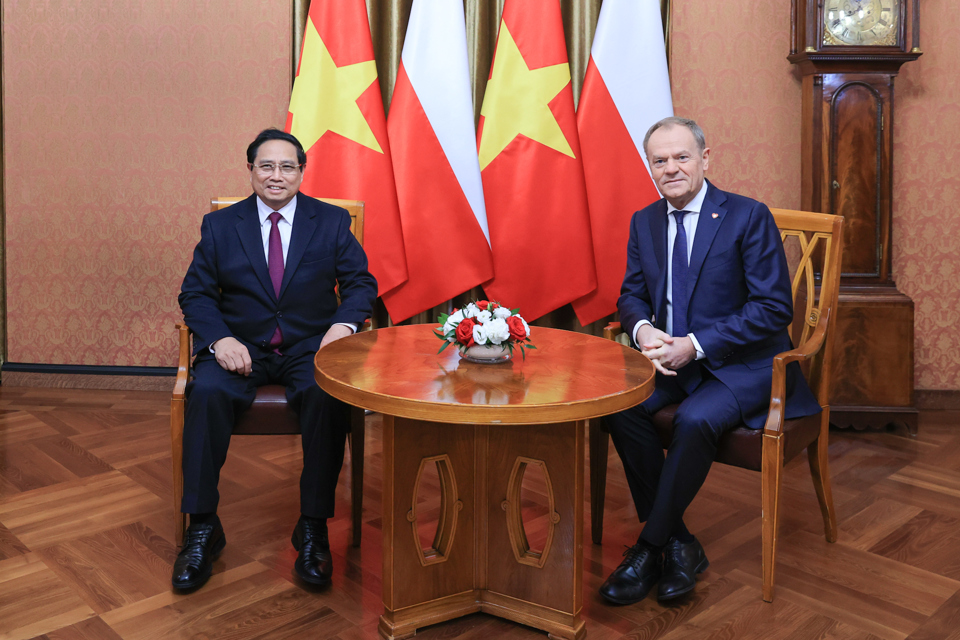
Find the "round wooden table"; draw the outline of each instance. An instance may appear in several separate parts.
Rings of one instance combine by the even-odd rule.
[[[383,613],[378,627],[382,638],[409,638],[421,627],[481,611],[541,629],[558,638],[580,638],[586,633],[580,614],[582,603],[584,444],[586,420],[623,410],[644,401],[653,390],[654,369],[640,353],[613,341],[586,334],[535,327],[531,336],[537,348],[504,364],[476,364],[461,360],[453,344],[438,356],[441,344],[430,325],[412,325],[362,332],[324,347],[315,358],[315,379],[324,390],[347,403],[383,414]],[[525,470],[537,465],[546,484],[548,522],[545,543],[537,550],[530,549],[521,514],[520,495]],[[417,498],[424,469],[435,464],[440,487],[440,513],[432,548],[423,548],[417,530]]]

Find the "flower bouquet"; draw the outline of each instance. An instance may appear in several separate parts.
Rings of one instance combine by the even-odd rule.
[[[435,333],[444,343],[437,353],[443,352],[450,344],[456,344],[463,358],[477,362],[504,362],[512,357],[515,346],[519,348],[525,360],[525,348],[532,349],[536,348],[530,341],[530,328],[517,309],[512,310],[494,301],[480,300],[469,304],[451,314],[440,314],[439,319],[441,326]]]

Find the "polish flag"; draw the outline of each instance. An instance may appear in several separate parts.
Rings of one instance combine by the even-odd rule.
[[[469,72],[463,3],[449,0],[414,0],[406,33],[398,75],[387,124],[396,181],[409,280],[382,297],[393,320],[400,321],[439,304],[492,278],[493,266],[477,149]]]
[[[673,111],[659,0],[605,0],[602,5],[577,114],[577,118],[589,206],[598,284],[597,289],[572,303],[579,320],[584,326],[614,312],[626,269],[630,219],[634,212],[659,199],[660,195],[650,175],[642,145],[644,136],[651,125],[663,118],[673,116]]]

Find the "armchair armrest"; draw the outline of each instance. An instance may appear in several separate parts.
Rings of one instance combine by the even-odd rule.
[[[611,340],[616,340],[617,336],[623,333],[622,327],[620,322],[611,322],[603,329],[604,338]]]
[[[189,378],[190,354],[190,332],[188,326],[179,322],[176,326],[179,338],[179,345],[178,366],[173,393],[173,400],[183,400],[185,396],[185,388]]]
[[[767,421],[764,427],[764,433],[768,435],[776,435],[781,432],[785,413],[786,389],[786,365],[792,362],[808,360],[817,354],[824,346],[829,322],[830,309],[827,309],[820,317],[814,332],[805,342],[795,349],[776,355],[773,360],[773,371],[770,406]]]

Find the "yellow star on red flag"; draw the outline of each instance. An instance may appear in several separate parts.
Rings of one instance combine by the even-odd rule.
[[[529,68],[505,22],[501,26],[491,78],[488,82],[481,111],[484,121],[479,150],[479,162],[482,171],[495,158],[520,134],[570,157],[576,157],[548,104],[570,83],[569,67],[566,62],[537,69]]]
[[[373,60],[337,67],[331,55],[312,21],[308,18],[304,36],[304,42],[299,73],[295,81],[291,96],[289,110],[292,115],[291,132],[307,150],[329,131],[340,135],[379,153],[383,152],[369,124],[358,106],[356,101],[377,78],[376,64]]]

